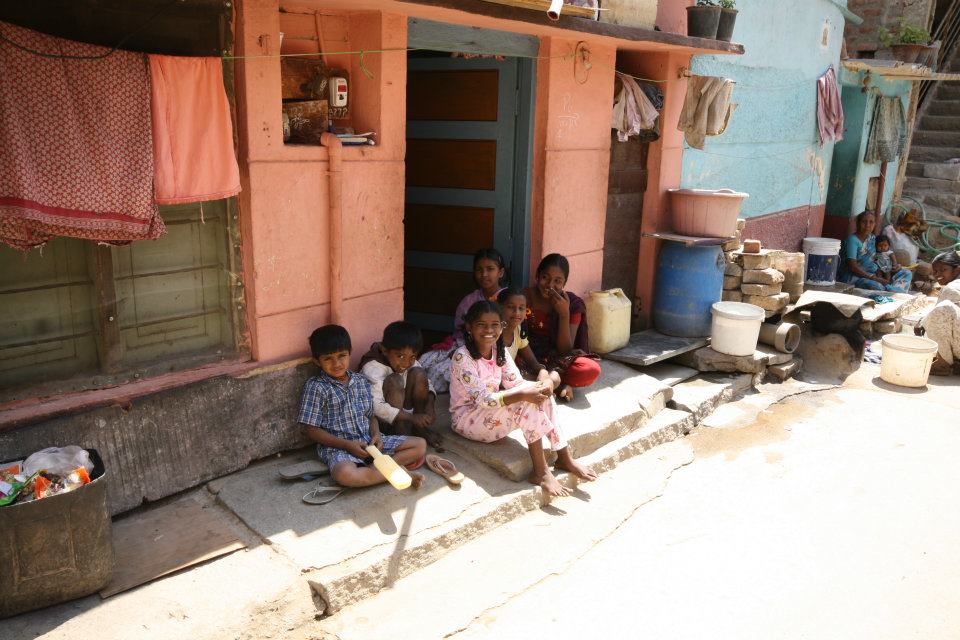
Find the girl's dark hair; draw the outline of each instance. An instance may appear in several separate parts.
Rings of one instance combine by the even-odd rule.
[[[954,269],[960,268],[960,251],[953,250],[944,252],[936,256],[931,264],[939,263],[943,263]]]
[[[510,298],[518,296],[526,299],[526,295],[521,288],[512,286],[504,289],[498,294],[497,300],[500,305],[502,305]],[[528,337],[526,329],[526,319],[520,322],[520,338],[525,339]]]
[[[569,278],[569,263],[566,257],[557,253],[553,253],[544,257],[540,262],[536,271],[537,276],[538,276],[551,267],[556,267],[560,269],[564,275],[565,280]]]
[[[480,259],[488,259],[494,261],[500,269],[505,269],[505,261],[501,253],[494,248],[485,248],[478,251],[474,254],[473,265],[475,269]]]
[[[500,317],[500,309],[497,303],[491,301],[484,300],[474,303],[468,310],[464,318],[465,324],[471,324],[476,321],[485,313],[493,313]],[[482,357],[477,346],[470,330],[465,326],[464,334],[465,344],[472,358],[479,359]],[[505,348],[501,332],[497,340],[495,352],[496,362],[498,366],[503,366],[506,362]]]

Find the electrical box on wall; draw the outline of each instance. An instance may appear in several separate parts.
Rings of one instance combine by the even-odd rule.
[[[346,107],[348,102],[348,87],[346,78],[337,76],[329,78],[328,84],[329,90],[329,102],[331,107]]]

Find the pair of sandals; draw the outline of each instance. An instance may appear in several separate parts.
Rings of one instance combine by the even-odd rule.
[[[291,481],[311,481],[329,473],[328,466],[318,460],[308,460],[283,467],[279,470],[279,474],[283,479]],[[457,470],[454,464],[450,461],[433,454],[429,454],[419,461],[407,467],[411,470],[418,468],[425,463],[433,471],[453,485],[460,485],[466,477]],[[316,505],[323,505],[331,502],[339,496],[345,490],[342,486],[319,484],[315,488],[302,497],[304,503]]]

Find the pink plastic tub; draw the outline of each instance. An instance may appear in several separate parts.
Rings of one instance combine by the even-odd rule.
[[[673,231],[679,234],[700,237],[714,237],[723,238],[735,236],[742,202],[749,194],[734,191],[730,189],[713,190],[703,189],[669,189],[672,217]]]

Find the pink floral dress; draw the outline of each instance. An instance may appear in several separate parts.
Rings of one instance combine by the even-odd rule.
[[[523,384],[533,384],[524,380],[509,354],[504,365],[499,367],[494,359],[473,359],[466,346],[460,346],[453,355],[450,388],[453,430],[464,437],[476,441],[489,443],[502,439],[515,429],[521,429],[527,443],[535,442],[545,436],[549,438],[552,450],[559,450],[567,446],[555,419],[555,404],[552,398],[539,406],[528,402],[520,402],[507,406],[501,406],[501,389],[510,389]]]

